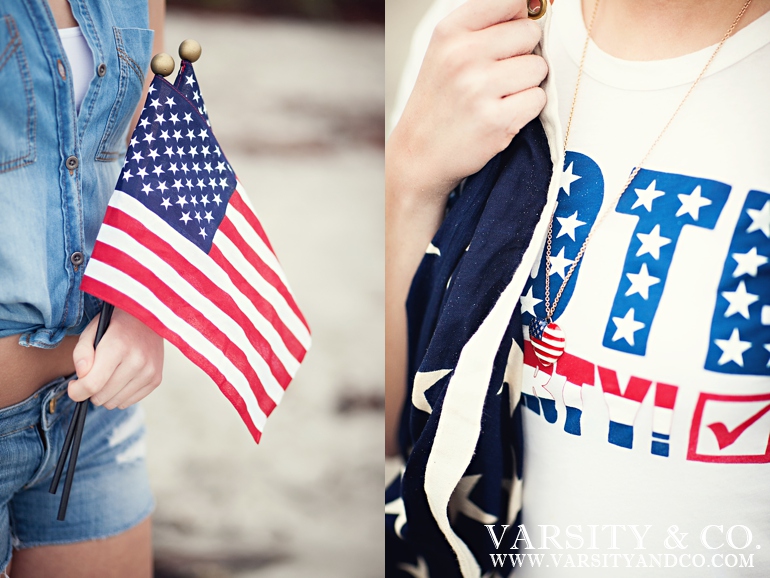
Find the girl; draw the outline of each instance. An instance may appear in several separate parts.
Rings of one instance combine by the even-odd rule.
[[[515,571],[540,576],[572,575],[584,556],[592,575],[642,575],[655,559],[637,559],[641,554],[676,557],[670,576],[701,576],[707,564],[723,576],[760,575],[770,562],[758,554],[770,538],[768,502],[770,407],[770,336],[765,316],[770,305],[770,171],[768,167],[770,116],[764,102],[770,86],[770,1],[755,0],[661,3],[654,0],[558,0],[537,23],[528,20],[525,1],[469,0],[465,3],[436,2],[421,30],[435,29],[430,40],[418,34],[414,47],[425,58],[386,147],[387,439],[391,454],[399,446],[407,465],[387,494],[388,576],[477,576],[513,570],[491,554],[549,549],[565,556],[535,570],[526,561]],[[445,216],[449,192],[465,184]],[[404,304],[415,272],[409,300],[409,341]],[[738,562],[737,554],[749,547],[756,556]],[[726,555],[736,555],[736,568],[723,567]],[[733,540],[739,530],[751,540]]]

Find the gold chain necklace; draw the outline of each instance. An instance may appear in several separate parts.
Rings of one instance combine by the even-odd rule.
[[[597,228],[605,218],[615,207],[617,203],[670,126],[684,104],[707,71],[726,41],[731,35],[751,4],[752,0],[746,0],[742,8],[714,50],[711,56],[658,135],[641,160],[630,174],[625,184],[612,203],[605,208],[591,229],[565,276],[552,304],[550,302],[550,282],[552,235],[556,206],[551,216],[546,245],[545,292],[544,298],[545,318],[534,318],[530,324],[530,339],[536,354],[544,366],[551,365],[564,352],[565,338],[563,330],[551,320],[562,294],[578,264],[584,255],[587,246]],[[600,1],[596,0],[593,9],[582,51],[576,83],[565,133],[564,148],[565,154],[568,142],[587,51]]]

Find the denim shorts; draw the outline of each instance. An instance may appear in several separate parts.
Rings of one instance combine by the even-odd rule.
[[[63,474],[57,495],[48,492],[57,460],[76,404],[66,395],[70,378],[57,378],[22,402],[0,410],[0,573],[10,561],[13,548],[20,549],[44,545],[63,544],[103,538],[121,533],[136,525],[152,513],[154,503],[148,481],[145,459],[145,429],[142,410],[136,404],[125,410],[109,410],[89,404],[88,411],[65,521],[57,521],[57,515],[64,479]]]

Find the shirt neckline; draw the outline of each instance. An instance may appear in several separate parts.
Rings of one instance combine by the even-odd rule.
[[[648,61],[632,61],[620,59],[605,52],[590,39],[584,66],[584,73],[606,85],[628,90],[658,90],[693,83],[715,49],[716,44],[688,54],[674,58]],[[745,58],[770,42],[770,12],[767,12],[729,38],[709,68],[705,76],[711,76]],[[561,0],[554,12],[555,32],[572,60],[579,65],[581,55],[587,32],[582,13],[580,0]]]
[[[82,32],[80,26],[74,26],[76,27],[62,28],[57,29],[60,37],[63,38],[70,38],[75,37],[82,36]]]

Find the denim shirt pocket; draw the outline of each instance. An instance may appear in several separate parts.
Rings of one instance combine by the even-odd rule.
[[[0,16],[0,104],[0,156],[0,173],[16,169],[34,162],[36,158],[36,111],[32,79],[20,35],[15,20],[11,15]],[[23,98],[18,97],[23,94]]]
[[[152,50],[154,31],[149,29],[113,27],[120,72],[117,95],[110,112],[105,131],[97,148],[96,161],[112,162],[118,159],[126,152],[126,132],[142,94],[146,72],[148,68]]]

